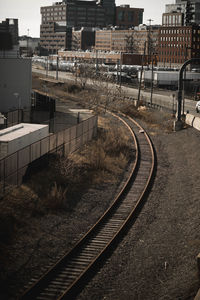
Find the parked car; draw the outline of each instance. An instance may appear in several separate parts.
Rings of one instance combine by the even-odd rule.
[[[196,112],[199,113],[200,111],[200,102],[199,100],[196,104]]]

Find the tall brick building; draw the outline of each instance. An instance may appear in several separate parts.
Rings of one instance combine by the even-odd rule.
[[[200,58],[200,0],[182,1],[184,0],[176,0],[176,4],[167,4],[165,12],[162,18],[162,26],[159,31],[159,44],[158,65],[168,67],[179,67],[187,60],[193,58]]]

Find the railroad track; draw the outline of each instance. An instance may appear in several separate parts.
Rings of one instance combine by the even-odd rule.
[[[24,293],[20,299],[36,299],[40,300],[59,299],[72,299],[75,297],[89,277],[102,262],[107,254],[116,244],[121,235],[129,224],[137,215],[144,203],[145,197],[147,195],[153,176],[155,164],[154,152],[152,144],[146,132],[132,119],[122,114],[117,116],[113,114],[114,116],[119,118],[127,127],[131,132],[135,144],[136,154],[136,158],[130,175],[124,186],[115,199],[110,207],[99,220],[75,246],[74,248],[63,257],[48,271],[28,289]]]

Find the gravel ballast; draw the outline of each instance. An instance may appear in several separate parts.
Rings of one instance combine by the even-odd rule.
[[[200,176],[198,168],[200,161],[198,150],[200,143],[200,133],[192,128],[188,128],[175,133],[167,134],[160,131],[156,133],[149,125],[143,124],[150,132],[156,150],[158,163],[157,172],[153,188],[142,211],[137,220],[104,266],[82,292],[77,299],[80,300],[93,299],[97,300],[104,299],[126,300],[131,299],[151,300],[177,299],[182,300],[193,299],[196,294],[199,287],[199,281],[196,257],[200,251],[199,220],[200,205],[199,196],[199,182]]]

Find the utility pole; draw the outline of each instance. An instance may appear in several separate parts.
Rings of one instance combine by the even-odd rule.
[[[57,54],[56,63],[56,80],[58,80],[58,71],[59,59]]]
[[[98,50],[96,50],[96,77],[98,73]]]
[[[155,20],[150,19],[146,20],[149,21],[149,25],[148,36],[148,66],[150,65],[151,61],[151,54],[152,48],[151,33],[151,22]]]
[[[153,66],[153,56],[152,58],[152,62],[151,77],[151,87],[150,102],[150,103],[152,107],[152,103],[153,89],[153,83],[154,79]]]
[[[142,65],[141,67],[140,78],[138,92],[137,107],[139,107],[140,97],[141,90],[141,86],[143,71],[143,67],[145,58],[146,48],[146,40],[144,43],[144,50],[142,60]]]
[[[122,53],[120,53],[120,92],[121,94],[121,90],[122,76]]]
[[[46,77],[48,77],[48,55],[46,58]]]
[[[27,58],[29,55],[28,56],[29,53],[29,29],[27,29]]]

